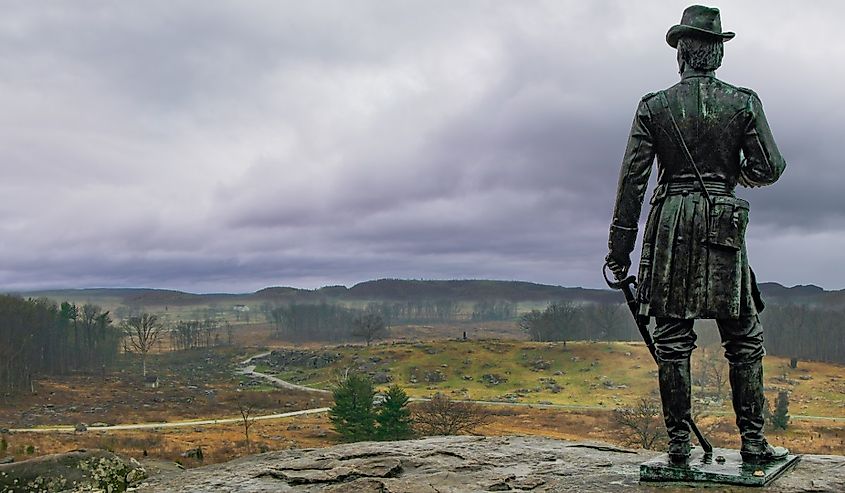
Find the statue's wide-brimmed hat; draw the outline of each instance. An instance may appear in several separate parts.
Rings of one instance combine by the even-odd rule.
[[[697,5],[693,5],[685,9],[679,24],[671,27],[667,33],[666,38],[667,43],[674,48],[677,48],[678,39],[683,36],[693,36],[717,39],[724,41],[732,39],[736,33],[722,31],[719,9]]]

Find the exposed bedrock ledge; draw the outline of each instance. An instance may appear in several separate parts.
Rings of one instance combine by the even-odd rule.
[[[600,443],[573,442],[537,437],[440,437],[398,442],[368,442],[340,445],[319,449],[296,449],[262,454],[191,470],[176,475],[154,478],[138,489],[143,492],[355,492],[430,493],[501,491],[555,492],[560,491],[596,492],[631,491],[689,491],[684,485],[657,485],[638,482],[640,463],[657,455],[653,452],[623,449]],[[794,492],[845,491],[845,456],[805,456],[796,468],[767,488],[765,492]],[[717,487],[706,491],[762,491],[758,488]]]

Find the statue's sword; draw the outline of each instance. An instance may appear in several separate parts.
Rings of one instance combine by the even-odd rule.
[[[637,327],[655,363],[659,362],[657,356],[653,340],[648,328],[648,317],[642,317],[639,313],[639,306],[634,295],[634,291],[636,287],[636,280],[635,276],[631,275],[624,279],[615,281],[608,277],[608,264],[604,264],[603,273],[606,283],[611,289],[622,290],[626,299],[627,305],[633,316]],[[711,444],[701,432],[691,418],[686,421],[690,428],[695,435],[700,445],[706,454],[712,454],[713,449]]]

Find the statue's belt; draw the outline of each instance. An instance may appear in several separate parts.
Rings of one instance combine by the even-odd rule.
[[[694,192],[702,192],[702,184],[694,180],[689,181],[678,181],[658,184],[654,192],[651,203],[653,204],[661,200],[668,195],[685,195]],[[734,187],[730,186],[724,182],[704,180],[704,186],[708,194],[712,196],[733,196]]]

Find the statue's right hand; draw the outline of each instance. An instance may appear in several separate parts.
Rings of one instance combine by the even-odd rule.
[[[625,278],[631,265],[630,254],[624,255],[617,253],[611,252],[607,255],[606,260],[607,264],[611,271],[613,273],[617,280],[621,280]]]

